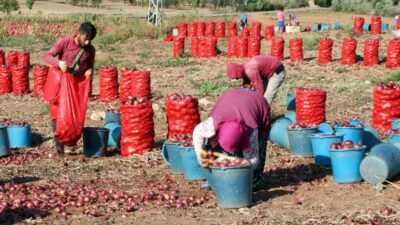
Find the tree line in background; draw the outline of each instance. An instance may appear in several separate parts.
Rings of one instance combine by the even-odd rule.
[[[207,7],[215,10],[221,8],[226,8],[236,12],[247,11],[261,11],[274,10],[283,5],[286,8],[292,8],[305,7],[309,6],[309,0],[163,0],[163,7],[168,8]],[[400,0],[314,0],[314,4],[315,4],[321,7],[331,7],[334,11],[351,12],[366,14],[386,16],[400,15]],[[65,0],[65,3],[78,6],[89,7],[101,7],[102,0]],[[19,9],[19,5],[17,0],[0,0],[0,11],[7,13]],[[148,0],[123,0],[125,3],[138,6],[147,7]],[[35,0],[26,0],[26,4],[29,9],[33,7]]]

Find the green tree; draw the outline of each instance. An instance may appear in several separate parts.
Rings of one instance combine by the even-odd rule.
[[[26,0],[26,4],[29,9],[31,10],[36,0]]]
[[[6,13],[8,14],[12,11],[20,9],[19,8],[19,4],[17,0],[0,0],[0,9],[1,11]]]

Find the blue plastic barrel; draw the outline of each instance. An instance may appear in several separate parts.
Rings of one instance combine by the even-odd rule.
[[[327,24],[322,24],[321,27],[321,31],[328,31],[330,28],[331,27]]]
[[[309,137],[312,133],[313,134],[317,133],[317,128],[305,128],[301,129],[288,129],[289,148],[292,155],[296,155],[304,157],[313,157],[313,153],[311,141]]]
[[[310,137],[311,140],[315,163],[316,165],[327,166],[331,165],[330,154],[330,148],[331,144],[341,142],[343,141],[343,134],[321,133],[317,134],[311,134]]]
[[[214,182],[214,190],[216,194],[218,207],[225,208],[241,208],[250,206],[252,203],[252,194],[253,170],[251,166],[226,167],[217,167],[211,166],[212,172],[212,178]]]
[[[295,95],[290,93],[287,93],[287,110],[290,111],[295,111],[296,107],[295,102]]]
[[[391,129],[394,130],[400,129],[400,119],[398,118],[394,118],[396,119],[391,119]]]
[[[8,126],[7,129],[8,136],[9,140],[10,148],[23,148],[30,147],[31,145],[31,125],[26,125],[28,126]]]
[[[335,126],[336,132],[337,133],[345,134],[344,135],[343,139],[344,141],[349,140],[353,141],[354,144],[358,144],[363,143],[363,137],[364,127],[345,127]]]
[[[106,123],[103,127],[109,130],[108,145],[109,147],[113,147],[120,148],[121,129],[121,125],[115,122],[108,122],[110,123]]]
[[[174,174],[182,174],[183,172],[183,167],[181,158],[180,143],[176,143],[165,141],[163,145],[162,152],[164,161],[169,165],[171,166],[172,172]]]
[[[338,150],[331,150],[330,153],[333,175],[334,180],[338,183],[353,183],[360,182],[362,179],[360,172],[360,165],[365,156],[366,147],[364,146],[361,148],[354,149]]]
[[[185,179],[193,181],[194,180],[204,180],[206,179],[206,175],[204,171],[198,162],[194,147],[182,147],[181,145],[181,149],[180,151],[183,169],[183,171]]]
[[[290,119],[283,117],[278,119],[272,124],[270,132],[270,138],[269,136],[271,143],[272,143],[276,144],[283,148],[287,148],[289,147],[288,134],[288,125],[293,123],[292,122]]]
[[[320,31],[322,25],[320,24],[316,24],[312,25],[312,30],[313,32],[317,32]]]
[[[364,23],[363,26],[363,31],[366,32],[370,32],[371,30],[371,25],[368,23]]]
[[[333,30],[337,30],[342,29],[343,26],[342,25],[340,22],[337,22],[333,23],[331,27],[332,27]]]
[[[395,146],[391,144],[386,143],[382,143],[377,145],[372,148],[369,154],[365,158],[362,162],[360,166],[360,172],[363,179],[367,182],[374,185],[381,183],[385,180],[388,180],[400,172],[400,150]]]
[[[108,140],[109,134],[109,130],[105,128],[93,127],[85,127],[83,131],[83,151],[85,156],[90,157],[99,157],[103,156],[107,149]]]
[[[3,156],[8,155],[10,152],[10,148],[7,129],[8,128],[0,126],[0,157]]]
[[[333,133],[334,131],[332,127],[327,123],[326,122],[322,122],[317,128],[317,133]]]
[[[389,24],[387,23],[382,23],[381,26],[381,32],[385,32],[384,33],[388,32],[389,26]]]
[[[364,125],[363,140],[363,145],[366,145],[367,149],[367,151],[371,151],[369,150],[376,145],[381,143],[380,139],[379,134],[375,129],[368,126]]]
[[[114,113],[110,112],[105,112],[105,122],[107,123],[114,122],[118,124],[121,124],[120,119],[120,113],[118,112]]]
[[[285,118],[287,118],[291,120],[293,122],[291,123],[296,123],[296,112],[294,111],[288,111],[284,113]]]

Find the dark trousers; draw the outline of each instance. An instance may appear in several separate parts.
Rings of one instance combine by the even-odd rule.
[[[55,145],[57,153],[63,153],[64,149],[64,145],[61,144],[58,138],[54,136],[53,138]],[[56,131],[56,120],[52,120],[51,123],[51,125],[53,133]]]

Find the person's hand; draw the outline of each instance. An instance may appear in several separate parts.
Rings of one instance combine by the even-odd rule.
[[[204,149],[199,149],[195,151],[196,153],[197,159],[200,165],[205,168],[206,167],[208,167],[209,163],[208,164],[207,153]]]
[[[92,69],[88,69],[90,70],[86,70],[85,75],[84,73],[85,78],[90,78],[90,76],[91,76],[93,72]]]
[[[58,65],[59,69],[63,72],[67,72],[67,65],[65,61],[59,61]]]

